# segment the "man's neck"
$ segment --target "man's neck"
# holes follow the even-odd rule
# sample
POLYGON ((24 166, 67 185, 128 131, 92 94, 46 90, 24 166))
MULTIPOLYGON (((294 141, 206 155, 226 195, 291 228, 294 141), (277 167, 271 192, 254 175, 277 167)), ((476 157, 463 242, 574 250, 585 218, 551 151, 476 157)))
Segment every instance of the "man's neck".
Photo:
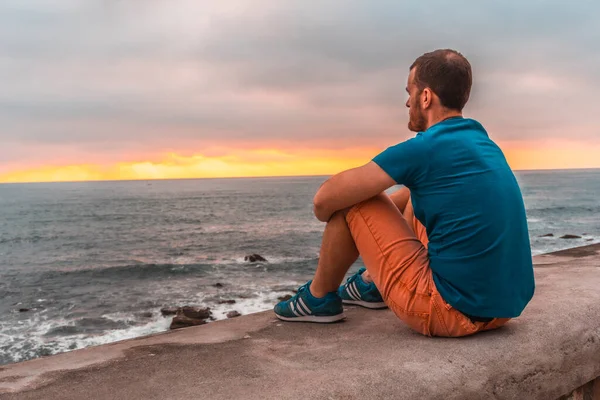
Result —
POLYGON ((457 117, 462 117, 462 113, 458 111, 447 111, 434 116, 433 117, 429 119, 428 123, 427 128, 428 129, 432 126, 441 122, 447 119, 457 117))

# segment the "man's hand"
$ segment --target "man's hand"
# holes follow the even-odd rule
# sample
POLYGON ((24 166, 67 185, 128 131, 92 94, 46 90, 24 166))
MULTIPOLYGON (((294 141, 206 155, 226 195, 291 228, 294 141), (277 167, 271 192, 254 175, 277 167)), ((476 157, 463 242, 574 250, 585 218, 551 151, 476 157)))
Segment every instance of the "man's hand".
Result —
POLYGON ((313 200, 315 217, 323 222, 327 222, 335 212, 352 206, 358 203, 373 197, 396 184, 394 180, 375 163, 372 161, 363 166, 351 169, 340 173, 327 180, 318 190, 313 200))

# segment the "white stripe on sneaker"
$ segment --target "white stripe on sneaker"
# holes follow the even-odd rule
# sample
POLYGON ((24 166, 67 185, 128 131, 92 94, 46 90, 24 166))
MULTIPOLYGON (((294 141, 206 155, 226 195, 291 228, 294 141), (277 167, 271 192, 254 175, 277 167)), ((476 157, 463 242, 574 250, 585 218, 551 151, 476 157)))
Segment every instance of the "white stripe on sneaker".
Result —
POLYGON ((362 301, 362 296, 360 290, 359 292, 358 287, 356 281, 354 281, 353 284, 354 285, 354 289, 360 301, 361 299, 362 301))
POLYGON ((358 290, 356 284, 356 282, 352 282, 350 285, 356 298, 356 300, 361 300, 360 292, 358 290))
POLYGON ((300 316, 296 310, 295 310, 293 306, 293 302, 291 300, 289 304, 290 309, 294 314, 295 315, 298 317, 302 316, 301 315, 300 316))
POLYGON ((302 307, 299 306, 298 299, 300 298, 298 298, 295 303, 294 306, 296 310, 301 316, 305 316, 307 315, 302 308, 302 307))
POLYGON ((300 307, 304 312, 306 316, 311 314, 311 310, 307 307, 302 298, 299 297, 298 299, 300 307))
POLYGON ((346 287, 346 291, 350 298, 354 300, 358 300, 355 295, 351 289, 350 284, 347 284, 346 287))

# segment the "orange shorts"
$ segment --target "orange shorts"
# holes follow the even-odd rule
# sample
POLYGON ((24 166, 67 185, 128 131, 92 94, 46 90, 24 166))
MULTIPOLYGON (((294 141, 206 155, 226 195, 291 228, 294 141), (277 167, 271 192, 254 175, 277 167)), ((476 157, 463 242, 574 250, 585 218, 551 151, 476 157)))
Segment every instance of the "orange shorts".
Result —
POLYGON ((386 303, 399 318, 419 333, 429 336, 456 337, 471 335, 478 332, 497 328, 505 324, 510 319, 498 318, 488 322, 474 322, 444 301, 435 286, 429 262, 427 249, 428 239, 425 227, 415 217, 410 199, 403 215, 389 197, 384 193, 351 207, 346 217, 349 228, 364 263, 386 303))

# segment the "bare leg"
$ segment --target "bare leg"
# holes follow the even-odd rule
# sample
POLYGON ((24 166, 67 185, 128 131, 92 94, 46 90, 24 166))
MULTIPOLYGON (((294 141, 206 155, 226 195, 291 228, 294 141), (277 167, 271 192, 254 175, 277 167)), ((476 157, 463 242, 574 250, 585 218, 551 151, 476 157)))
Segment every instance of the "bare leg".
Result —
POLYGON ((326 226, 324 231, 317 270, 310 288, 312 295, 318 298, 323 297, 329 292, 333 292, 337 290, 348 270, 357 259, 359 254, 346 221, 347 210, 336 212, 326 226))
MULTIPOLYGON (((405 186, 400 189, 389 196, 401 213, 404 214, 407 205, 410 200, 410 190, 405 186)), ((362 274, 362 278, 365 282, 369 283, 373 281, 373 280, 367 270, 362 274)))
POLYGON ((406 187, 405 186, 393 193, 389 196, 390 198, 398 208, 402 214, 403 214, 407 204, 410 199, 410 190, 406 187))

